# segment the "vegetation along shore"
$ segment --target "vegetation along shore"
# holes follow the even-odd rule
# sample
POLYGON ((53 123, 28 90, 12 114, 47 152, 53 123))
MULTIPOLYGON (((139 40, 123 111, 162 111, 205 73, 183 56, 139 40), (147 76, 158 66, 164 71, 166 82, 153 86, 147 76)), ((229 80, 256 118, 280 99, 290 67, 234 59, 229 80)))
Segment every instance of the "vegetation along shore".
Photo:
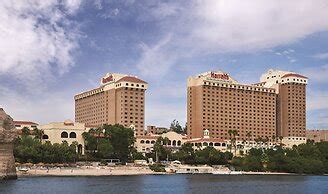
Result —
POLYGON ((271 149, 252 149, 246 154, 236 157, 230 152, 221 152, 211 147, 194 150, 190 144, 184 144, 179 150, 174 152, 163 145, 164 138, 158 138, 152 152, 144 155, 136 151, 133 145, 135 139, 132 129, 124 127, 120 125, 106 125, 100 128, 93 129, 83 135, 86 141, 86 155, 80 155, 76 153, 76 144, 69 145, 65 142, 58 144, 42 143, 39 137, 37 129, 34 131, 35 135, 30 137, 30 132, 25 132, 16 140, 14 150, 15 159, 17 164, 20 168, 20 174, 24 174, 47 175, 96 175, 117 175, 140 174, 153 174, 155 170, 164 174, 166 168, 173 164, 176 166, 182 165, 193 166, 211 166, 217 170, 221 169, 223 174, 227 171, 241 171, 245 174, 272 173, 323 174, 328 174, 328 142, 320 142, 316 143, 309 141, 305 144, 301 144, 290 149, 277 146, 271 149), (82 162, 89 162, 97 165, 77 165, 82 162), (110 163, 109 158, 114 158, 116 162, 110 163), (136 161, 142 161, 142 165, 135 162, 136 161), (176 163, 171 161, 179 161, 176 163))

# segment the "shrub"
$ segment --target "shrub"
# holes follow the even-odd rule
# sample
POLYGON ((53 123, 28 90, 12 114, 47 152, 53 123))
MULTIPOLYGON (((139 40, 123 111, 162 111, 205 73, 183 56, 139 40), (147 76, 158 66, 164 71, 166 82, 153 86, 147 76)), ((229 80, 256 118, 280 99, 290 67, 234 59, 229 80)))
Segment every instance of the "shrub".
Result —
POLYGON ((153 165, 149 165, 149 167, 152 171, 157 172, 166 172, 165 167, 164 165, 159 164, 155 164, 153 165))

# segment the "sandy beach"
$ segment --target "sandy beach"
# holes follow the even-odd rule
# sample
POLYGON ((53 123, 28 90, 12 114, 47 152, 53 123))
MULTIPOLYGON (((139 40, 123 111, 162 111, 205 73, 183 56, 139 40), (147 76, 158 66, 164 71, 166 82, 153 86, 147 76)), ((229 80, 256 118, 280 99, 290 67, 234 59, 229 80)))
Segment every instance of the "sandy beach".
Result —
POLYGON ((30 176, 100 176, 121 175, 136 175, 157 174, 167 174, 165 173, 154 172, 147 167, 131 167, 123 166, 121 167, 68 167, 48 168, 50 169, 44 168, 32 168, 27 171, 28 172, 20 171, 18 169, 17 173, 19 177, 30 176))
MULTIPOLYGON (((36 167, 28 168, 28 171, 17 170, 17 174, 19 177, 40 176, 104 176, 127 175, 154 175, 173 174, 171 173, 155 172, 150 170, 148 166, 143 166, 139 167, 133 166, 117 166, 113 167, 103 166, 98 167, 88 166, 81 167, 58 167, 54 168, 36 167)), ((266 172, 240 172, 239 176, 240 175, 290 175, 291 173, 266 172)), ((228 173, 224 170, 221 172, 226 175, 228 173)), ((221 173, 218 173, 219 176, 221 173)))

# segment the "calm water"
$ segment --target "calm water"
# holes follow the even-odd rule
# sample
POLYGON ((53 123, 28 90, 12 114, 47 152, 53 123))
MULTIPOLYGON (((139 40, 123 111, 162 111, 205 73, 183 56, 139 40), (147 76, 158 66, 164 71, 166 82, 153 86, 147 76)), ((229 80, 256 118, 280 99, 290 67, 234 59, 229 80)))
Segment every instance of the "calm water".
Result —
POLYGON ((144 175, 142 176, 121 176, 99 177, 45 177, 23 178, 12 181, 4 181, 0 182, 0 193, 13 193, 17 194, 24 193, 32 194, 41 193, 60 193, 64 194, 69 193, 113 193, 117 194, 130 193, 168 193, 172 194, 179 193, 251 193, 286 193, 290 194, 295 193, 309 193, 313 194, 324 193, 328 194, 328 176, 281 176, 272 175, 268 176, 258 175, 235 175, 231 176, 227 175, 144 175))

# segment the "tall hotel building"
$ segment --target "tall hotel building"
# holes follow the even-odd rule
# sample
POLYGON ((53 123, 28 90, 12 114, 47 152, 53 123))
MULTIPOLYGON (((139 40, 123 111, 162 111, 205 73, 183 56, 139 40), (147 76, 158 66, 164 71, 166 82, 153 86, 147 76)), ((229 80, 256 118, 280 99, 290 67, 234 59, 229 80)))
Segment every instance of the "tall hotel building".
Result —
POLYGON ((268 139, 271 141, 276 137, 283 136, 286 141, 293 140, 305 141, 305 105, 305 90, 307 82, 307 78, 296 73, 270 70, 261 76, 261 83, 255 84, 240 84, 228 74, 220 71, 214 72, 206 72, 188 79, 187 115, 188 133, 188 138, 201 138, 205 129, 209 130, 211 138, 223 141, 231 139, 228 130, 238 130, 237 140, 242 141, 253 141, 257 138, 268 139))
POLYGON ((148 86, 146 82, 134 76, 114 73, 113 74, 107 73, 101 80, 101 84, 98 88, 75 95, 75 118, 76 122, 83 123, 94 126, 100 126, 103 124, 121 124, 127 127, 131 127, 135 129, 135 135, 142 135, 144 132, 144 124, 145 92, 148 86))
POLYGON ((302 143, 306 141, 306 86, 308 82, 308 78, 302 75, 293 72, 289 72, 276 70, 270 70, 261 76, 261 81, 260 86, 266 87, 275 88, 277 95, 277 113, 276 111, 277 119, 277 136, 285 138, 283 140, 286 145, 291 145, 297 143, 297 142, 302 143))

